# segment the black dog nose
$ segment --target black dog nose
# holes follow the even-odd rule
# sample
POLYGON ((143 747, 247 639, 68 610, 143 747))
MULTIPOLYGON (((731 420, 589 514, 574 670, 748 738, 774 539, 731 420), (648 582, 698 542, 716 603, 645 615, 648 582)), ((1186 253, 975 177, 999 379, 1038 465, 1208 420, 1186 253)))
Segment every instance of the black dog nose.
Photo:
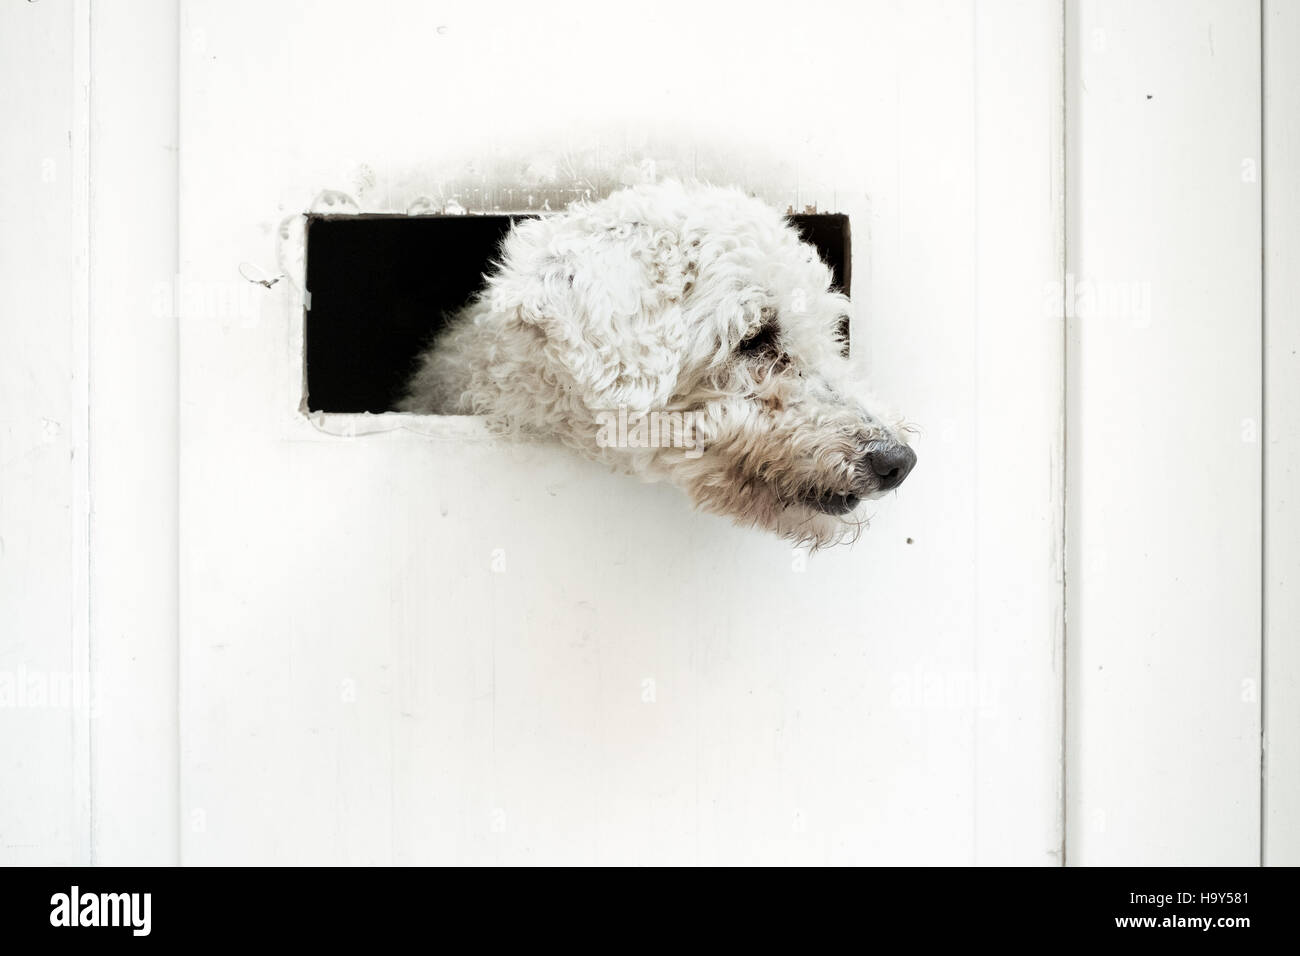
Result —
POLYGON ((871 471, 876 477, 879 489, 883 491, 894 489, 902 483, 916 463, 916 455, 907 445, 890 443, 867 454, 867 463, 871 471))

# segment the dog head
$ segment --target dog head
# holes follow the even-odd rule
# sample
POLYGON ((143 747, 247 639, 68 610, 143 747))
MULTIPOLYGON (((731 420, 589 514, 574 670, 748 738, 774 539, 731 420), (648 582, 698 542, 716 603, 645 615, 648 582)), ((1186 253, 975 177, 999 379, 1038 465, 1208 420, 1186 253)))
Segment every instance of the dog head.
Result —
POLYGON ((861 521, 854 516, 859 503, 898 488, 916 463, 905 425, 872 398, 859 371, 846 359, 849 300, 833 289, 831 271, 777 211, 735 190, 670 184, 633 188, 551 218, 523 223, 506 239, 500 271, 490 279, 487 297, 512 334, 524 337, 520 357, 534 386, 514 414, 532 430, 550 432, 589 455, 683 487, 701 507, 817 547, 856 537, 861 521))

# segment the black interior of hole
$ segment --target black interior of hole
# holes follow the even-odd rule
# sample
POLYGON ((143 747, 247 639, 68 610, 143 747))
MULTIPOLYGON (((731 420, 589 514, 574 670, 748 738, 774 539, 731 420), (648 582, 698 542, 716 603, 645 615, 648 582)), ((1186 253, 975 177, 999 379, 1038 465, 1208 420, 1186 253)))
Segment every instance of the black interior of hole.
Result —
MULTIPOLYGON (((467 302, 479 288, 502 239, 517 215, 465 215, 461 216, 311 216, 307 223, 306 278, 310 306, 306 316, 306 363, 307 407, 312 411, 380 413, 393 408, 421 350, 446 319, 467 302)), ((835 276, 836 285, 847 294, 850 290, 850 236, 847 216, 840 214, 802 214, 789 217, 807 243, 814 245, 835 276)))

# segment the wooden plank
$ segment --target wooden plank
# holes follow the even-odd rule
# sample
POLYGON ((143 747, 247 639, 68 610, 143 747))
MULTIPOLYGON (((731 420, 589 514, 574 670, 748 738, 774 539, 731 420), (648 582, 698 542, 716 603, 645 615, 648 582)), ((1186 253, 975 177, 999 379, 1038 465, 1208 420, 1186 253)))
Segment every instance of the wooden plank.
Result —
POLYGON ((128 6, 109 4, 95 7, 91 54, 94 67, 91 174, 91 393, 92 597, 91 646, 97 693, 93 731, 94 861, 106 865, 170 864, 178 860, 177 538, 177 351, 176 330, 177 182, 178 6, 175 0, 149 0, 128 6))
POLYGON ((0 193, 0 285, 5 303, 0 318, 0 623, 0 766, 7 768, 0 792, 0 864, 77 864, 90 860, 89 737, 92 691, 88 662, 87 589, 87 205, 88 3, 10 4, 0 7, 0 110, 7 118, 0 132, 0 176, 10 186, 0 193))
POLYGON ((1263 862, 1268 865, 1300 865, 1300 641, 1300 468, 1300 276, 1295 267, 1300 251, 1300 3, 1263 0, 1264 81, 1264 157, 1263 166, 1264 230, 1265 406, 1264 413, 1265 549, 1264 612, 1265 616, 1264 727, 1266 743, 1263 862))
POLYGON ((1107 0, 1069 4, 1067 304, 1070 336, 1068 374, 1068 862, 1079 864, 1257 864, 1259 857, 1260 725, 1261 304, 1259 6, 1219 0, 1133 4, 1107 0))
POLYGON ((1026 1, 977 4, 975 71, 976 256, 975 329, 977 434, 973 476, 976 507, 976 631, 972 671, 988 678, 975 729, 975 862, 990 865, 1061 863, 1064 576, 1063 546, 1064 320, 1049 294, 1063 280, 1063 18, 1059 5, 1026 1))

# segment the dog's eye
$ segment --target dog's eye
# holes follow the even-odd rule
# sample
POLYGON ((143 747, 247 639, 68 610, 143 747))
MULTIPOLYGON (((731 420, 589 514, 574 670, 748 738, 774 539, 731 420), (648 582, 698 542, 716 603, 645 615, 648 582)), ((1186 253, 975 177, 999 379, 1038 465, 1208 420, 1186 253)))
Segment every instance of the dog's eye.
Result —
POLYGON ((739 343, 737 351, 744 354, 756 355, 776 350, 777 329, 774 323, 765 323, 739 343))

